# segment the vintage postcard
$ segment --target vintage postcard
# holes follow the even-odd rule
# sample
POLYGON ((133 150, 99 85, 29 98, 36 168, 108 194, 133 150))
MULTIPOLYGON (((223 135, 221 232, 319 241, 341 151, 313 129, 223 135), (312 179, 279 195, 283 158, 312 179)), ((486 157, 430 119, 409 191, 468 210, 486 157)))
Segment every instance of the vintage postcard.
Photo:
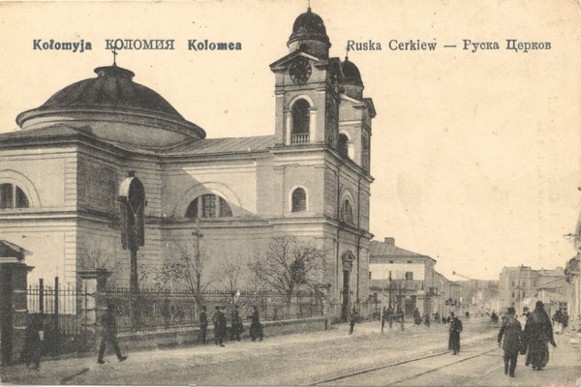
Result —
POLYGON ((0 300, 0 384, 142 385, 577 385, 581 384, 581 248, 581 66, 581 4, 576 0, 535 1, 351 0, 198 0, 180 1, 77 2, 73 1, 0 2, 0 300))

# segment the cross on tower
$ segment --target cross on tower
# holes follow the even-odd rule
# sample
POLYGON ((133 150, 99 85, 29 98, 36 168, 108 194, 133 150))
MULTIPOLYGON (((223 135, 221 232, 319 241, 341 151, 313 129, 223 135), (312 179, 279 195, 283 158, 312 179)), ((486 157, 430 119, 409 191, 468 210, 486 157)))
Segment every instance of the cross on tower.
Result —
POLYGON ((114 66, 116 66, 116 56, 119 54, 114 50, 116 49, 111 50, 112 53, 114 58, 113 65, 114 66))

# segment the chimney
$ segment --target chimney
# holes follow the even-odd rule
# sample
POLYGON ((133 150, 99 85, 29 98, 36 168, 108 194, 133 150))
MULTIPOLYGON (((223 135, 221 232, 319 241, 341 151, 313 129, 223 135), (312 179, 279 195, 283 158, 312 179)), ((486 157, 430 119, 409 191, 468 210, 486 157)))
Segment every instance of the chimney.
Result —
POLYGON ((391 237, 385 237, 384 239, 384 243, 392 246, 395 246, 395 238, 391 237))

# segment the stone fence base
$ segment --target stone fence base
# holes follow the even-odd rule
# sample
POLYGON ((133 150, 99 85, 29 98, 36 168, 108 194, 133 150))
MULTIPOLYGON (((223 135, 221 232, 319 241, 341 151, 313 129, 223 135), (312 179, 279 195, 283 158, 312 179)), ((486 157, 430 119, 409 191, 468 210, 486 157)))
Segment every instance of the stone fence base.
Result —
MULTIPOLYGON (((195 345, 200 343, 200 330, 197 326, 192 328, 185 328, 165 330, 151 332, 123 333, 118 335, 119 343, 123 351, 171 348, 180 346, 195 345)), ((324 330, 328 329, 328 320, 324 317, 278 321, 268 321, 262 322, 264 334, 265 338, 281 335, 297 333, 304 333, 324 330)), ((207 343, 213 343, 213 330, 208 328, 207 337, 207 343)), ((249 338, 249 324, 246 324, 244 333, 241 338, 249 338)))

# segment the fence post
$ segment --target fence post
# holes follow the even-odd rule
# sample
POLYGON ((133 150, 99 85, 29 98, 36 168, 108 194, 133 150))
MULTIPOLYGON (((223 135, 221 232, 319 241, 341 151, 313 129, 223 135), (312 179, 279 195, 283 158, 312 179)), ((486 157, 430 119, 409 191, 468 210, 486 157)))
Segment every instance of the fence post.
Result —
POLYGON ((0 336, 1 362, 3 366, 12 364, 15 360, 16 355, 20 353, 24 342, 25 328, 27 316, 27 273, 34 268, 24 264, 24 254, 18 257, 10 256, 4 256, 0 254, 0 336))
POLYGON ((95 269, 91 270, 82 270, 77 272, 81 280, 81 287, 85 292, 84 297, 86 301, 81 304, 80 317, 82 320, 83 332, 85 332, 84 348, 87 350, 95 350, 97 349, 100 324, 100 320, 106 308, 106 290, 107 278, 113 273, 105 269, 95 269))

